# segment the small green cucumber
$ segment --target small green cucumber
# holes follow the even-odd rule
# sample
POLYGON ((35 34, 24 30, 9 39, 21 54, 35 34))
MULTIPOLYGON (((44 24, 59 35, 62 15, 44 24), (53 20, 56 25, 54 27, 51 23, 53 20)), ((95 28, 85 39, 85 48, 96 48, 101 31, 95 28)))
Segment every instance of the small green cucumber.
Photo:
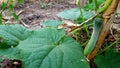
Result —
POLYGON ((99 34, 102 26, 102 19, 98 18, 96 19, 95 19, 93 27, 93 32, 91 37, 89 41, 84 50, 84 54, 85 56, 90 54, 94 48, 98 39, 99 34))

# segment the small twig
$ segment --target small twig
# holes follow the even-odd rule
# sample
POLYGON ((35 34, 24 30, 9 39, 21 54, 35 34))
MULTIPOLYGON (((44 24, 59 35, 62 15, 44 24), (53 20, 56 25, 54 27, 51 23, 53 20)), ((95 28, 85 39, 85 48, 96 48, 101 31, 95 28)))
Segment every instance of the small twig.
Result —
POLYGON ((2 20, 6 21, 10 20, 9 19, 2 17, 2 20))
POLYGON ((20 19, 19 18, 19 22, 25 26, 25 27, 29 28, 30 26, 26 24, 20 19))
MULTIPOLYGON (((20 23, 24 25, 25 27, 29 28, 30 26, 26 24, 20 19, 19 18, 20 23)), ((17 13, 18 16, 26 10, 22 10, 17 13)))
POLYGON ((96 14, 92 17, 88 19, 82 23, 80 24, 76 24, 78 25, 67 34, 70 35, 71 35, 82 27, 83 25, 92 20, 97 16, 98 16, 98 13, 96 14))
MULTIPOLYGON (((29 28, 30 26, 26 24, 20 19, 18 21, 26 27, 29 28)), ((13 19, 13 17, 9 19, 8 18, 3 18, 5 17, 1 18, 6 21, 10 20, 11 19, 13 19)), ((22 10, 17 13, 18 16, 26 10, 22 10)))
POLYGON ((18 16, 26 10, 20 10, 17 14, 18 16))
POLYGON ((116 41, 118 39, 114 36, 112 28, 113 26, 113 24, 110 28, 110 32, 112 36, 116 41))

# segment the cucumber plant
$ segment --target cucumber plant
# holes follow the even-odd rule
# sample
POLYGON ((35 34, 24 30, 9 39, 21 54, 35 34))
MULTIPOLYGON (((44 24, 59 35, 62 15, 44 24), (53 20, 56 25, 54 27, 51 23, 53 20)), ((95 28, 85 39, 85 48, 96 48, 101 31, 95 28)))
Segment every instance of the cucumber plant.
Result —
POLYGON ((33 67, 40 68, 74 68, 89 68, 89 64, 86 59, 82 52, 83 52, 81 45, 82 44, 80 44, 70 37, 65 35, 65 31, 64 29, 46 28, 39 29, 35 30, 31 30, 27 29, 24 27, 20 25, 1 25, 0 28, 0 36, 3 41, 1 42, 0 46, 0 55, 1 55, 10 59, 17 59, 22 61, 23 65, 24 68, 35 68, 33 67))
MULTIPOLYGON (((87 25, 88 25, 90 20, 94 20, 92 21, 93 27, 93 31, 91 37, 89 41, 86 45, 84 49, 83 48, 82 46, 83 44, 78 43, 76 40, 71 37, 67 35, 65 29, 62 28, 60 29, 55 28, 57 27, 62 24, 63 24, 63 22, 55 20, 45 22, 44 25, 48 27, 44 28, 42 28, 34 30, 25 28, 24 26, 18 24, 14 25, 0 25, 0 57, 1 55, 0 60, 1 62, 4 58, 21 60, 22 62, 22 67, 25 68, 90 68, 90 67, 94 68, 95 66, 98 68, 120 68, 119 64, 120 64, 120 55, 119 51, 118 53, 113 49, 110 48, 105 51, 104 53, 100 54, 96 54, 100 48, 95 48, 97 47, 101 47, 102 43, 104 43, 100 41, 103 41, 108 31, 111 21, 113 20, 112 17, 108 18, 107 18, 103 17, 107 14, 106 11, 110 10, 109 9, 117 7, 113 5, 118 4, 119 0, 107 0, 105 1, 105 5, 101 8, 98 8, 100 0, 90 0, 88 4, 83 8, 82 8, 79 6, 78 7, 80 8, 75 8, 68 10, 64 10, 64 11, 57 14, 57 16, 68 19, 70 19, 79 24, 79 26, 73 30, 78 30, 78 29, 87 25), (87 10, 89 7, 89 4, 94 4, 96 8, 93 10, 97 11, 96 17, 93 13, 92 13, 87 10), (104 36, 102 38, 103 32, 106 32, 104 36), (93 65, 93 61, 95 64, 97 65, 93 65), (107 23, 106 21, 107 19, 107 23), (91 60, 92 58, 92 62, 91 60)), ((2 11, 5 10, 6 6, 7 6, 6 3, 3 3, 2 8, 3 6, 2 11)), ((80 3, 78 0, 77 3, 78 1, 77 5, 80 5, 80 3)), ((2 14, 0 17, 0 21, 2 18, 2 14)), ((115 10, 111 11, 109 12, 115 12, 115 10)), ((108 13, 109 14, 111 15, 111 13, 108 13)), ((14 15, 15 17, 17 16, 15 15, 14 15)), ((119 42, 119 41, 120 40, 116 41, 119 42)), ((89 9, 92 10, 94 9, 89 9)))

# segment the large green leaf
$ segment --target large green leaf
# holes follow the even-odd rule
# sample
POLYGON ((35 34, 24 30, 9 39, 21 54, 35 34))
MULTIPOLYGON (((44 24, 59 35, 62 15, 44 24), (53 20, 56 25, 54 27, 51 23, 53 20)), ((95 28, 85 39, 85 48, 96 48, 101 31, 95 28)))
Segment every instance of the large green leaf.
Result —
POLYGON ((31 35, 29 34, 33 33, 29 30, 28 30, 24 27, 20 25, 0 25, 0 37, 1 43, 0 44, 0 48, 7 47, 16 46, 20 43, 19 42, 25 39, 29 36, 31 35))
MULTIPOLYGON (((82 15, 80 13, 80 9, 78 8, 73 8, 69 10, 65 10, 57 14, 57 16, 63 18, 73 20, 75 20, 82 17, 82 15)), ((93 13, 88 11, 82 10, 84 18, 87 19, 93 16, 94 14, 93 13)))
POLYGON ((52 27, 56 28, 60 25, 64 23, 58 20, 49 20, 45 22, 42 24, 48 27, 52 27))
MULTIPOLYGON (((60 30, 53 28, 41 28, 43 29, 34 30, 32 31, 32 35, 27 37, 26 36, 26 34, 24 35, 24 33, 23 31, 23 35, 23 36, 20 37, 20 41, 22 39, 22 41, 18 43, 18 46, 10 48, 8 48, 0 49, 0 55, 1 55, 7 58, 12 59, 18 59, 22 60, 23 66, 23 68, 89 68, 89 66, 88 62, 87 62, 85 57, 84 57, 82 48, 80 44, 78 43, 73 39, 72 38, 65 35, 65 31, 62 29, 58 29, 60 30), (26 39, 21 37, 23 37, 25 36, 26 39)), ((7 32, 10 33, 12 36, 12 33, 11 32, 7 32)), ((12 40, 11 42, 15 41, 16 40, 12 40)), ((2 27, 4 26, 0 26, 0 28, 2 27)), ((10 28, 9 31, 11 31, 10 28)), ((29 33, 29 32, 30 31, 26 32, 29 33)), ((8 28, 7 25, 6 27, 8 28)), ((18 27, 19 29, 19 26, 18 27)), ((14 36, 14 33, 13 34, 14 36)), ((3 37, 4 39, 4 36, 3 37)))
POLYGON ((33 67, 40 68, 89 68, 89 66, 84 56, 83 55, 82 50, 80 44, 79 44, 74 40, 72 38, 68 37, 65 36, 65 32, 66 31, 53 29, 47 28, 44 29, 36 30, 32 36, 24 41, 19 44, 21 45, 17 46, 21 49, 21 54, 24 65, 22 65, 26 68, 35 68, 33 67))
POLYGON ((120 68, 120 53, 116 52, 115 51, 111 49, 112 50, 108 50, 106 51, 104 57, 103 55, 99 55, 94 59, 96 60, 94 60, 98 68, 120 68))
POLYGON ((0 58, 3 59, 1 58, 4 57, 3 58, 12 59, 21 59, 20 56, 21 58, 20 54, 20 50, 16 47, 12 47, 14 48, 5 48, 7 49, 3 48, 5 49, 0 49, 0 57, 1 56, 2 56, 2 57, 1 57, 0 58))

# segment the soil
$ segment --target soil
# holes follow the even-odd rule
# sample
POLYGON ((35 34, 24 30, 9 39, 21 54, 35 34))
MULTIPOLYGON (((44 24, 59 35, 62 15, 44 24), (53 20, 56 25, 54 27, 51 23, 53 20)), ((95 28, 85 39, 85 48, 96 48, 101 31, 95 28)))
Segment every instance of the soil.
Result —
MULTIPOLYGON (((33 28, 33 29, 42 27, 42 23, 48 20, 63 20, 59 18, 56 16, 57 13, 64 10, 65 9, 73 8, 76 7, 74 1, 72 0, 68 0, 67 4, 65 0, 65 2, 56 3, 56 1, 50 1, 49 3, 38 1, 40 0, 34 0, 36 1, 32 0, 25 0, 24 4, 16 5, 15 9, 14 7, 14 12, 18 13, 20 21, 21 23, 21 20, 23 24, 24 23, 26 27, 28 27, 33 28)), ((6 19, 7 17, 7 23, 11 24, 12 22, 12 24, 15 23, 20 23, 16 21, 12 19, 11 19, 10 15, 7 10, 4 14, 4 18, 6 19)))
POLYGON ((22 68, 22 62, 19 60, 14 60, 4 59, 3 62, 0 63, 1 67, 4 68, 22 68))

